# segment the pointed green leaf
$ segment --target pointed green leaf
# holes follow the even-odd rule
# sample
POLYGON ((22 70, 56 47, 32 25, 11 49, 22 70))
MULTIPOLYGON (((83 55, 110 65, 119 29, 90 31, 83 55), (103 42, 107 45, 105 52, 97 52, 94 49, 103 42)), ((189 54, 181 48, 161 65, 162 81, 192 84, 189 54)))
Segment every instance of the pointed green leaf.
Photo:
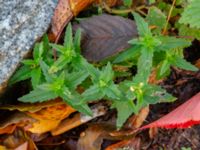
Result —
POLYGON ((118 129, 122 127, 125 122, 130 116, 133 112, 133 111, 128 102, 129 101, 114 101, 113 103, 113 107, 117 109, 117 127, 118 129))
POLYGON ((106 82, 112 81, 114 76, 114 70, 113 72, 112 67, 109 61, 106 66, 102 69, 101 73, 101 77, 100 78, 106 82))
POLYGON ((25 59, 27 60, 22 60, 22 62, 23 64, 28 65, 30 66, 35 64, 35 61, 31 59, 25 59))
POLYGON ((152 51, 148 49, 148 50, 144 48, 143 50, 142 48, 141 54, 140 58, 139 56, 137 67, 138 67, 137 74, 139 74, 143 76, 145 80, 143 81, 147 80, 151 72, 152 66, 153 53, 152 51))
POLYGON ((151 32, 148 26, 148 24, 139 14, 135 13, 133 13, 135 21, 136 21, 137 29, 140 36, 143 37, 146 35, 151 35, 151 32))
POLYGON ((133 59, 139 56, 139 53, 141 46, 137 45, 135 46, 133 46, 125 51, 119 54, 120 55, 115 58, 114 63, 119 63, 125 61, 126 61, 132 58, 133 59))
POLYGON ((30 93, 19 98, 18 100, 22 102, 27 102, 31 103, 40 102, 48 101, 49 100, 54 99, 59 96, 54 92, 49 90, 42 90, 38 88, 34 90, 30 92, 30 93))
POLYGON ((47 82, 52 82, 53 80, 52 76, 49 74, 48 70, 50 69, 48 65, 43 61, 40 62, 40 66, 42 70, 42 71, 47 82))
POLYGON ((70 59, 65 57, 66 56, 61 55, 54 63, 49 70, 49 73, 55 73, 59 71, 65 67, 70 61, 70 59))
POLYGON ((25 80, 31 77, 31 71, 29 67, 28 66, 24 66, 22 67, 13 75, 9 81, 9 85, 11 85, 17 82, 25 80))
POLYGON ((41 78, 41 70, 39 67, 34 69, 31 71, 31 80, 32 86, 34 89, 38 86, 36 85, 39 85, 41 78))
POLYGON ((174 60, 173 65, 174 65, 179 68, 192 71, 198 71, 198 68, 193 65, 185 60, 185 59, 179 57, 175 57, 174 60))
POLYGON ((164 38, 164 36, 160 36, 159 39, 160 39, 162 43, 158 48, 159 50, 163 50, 165 51, 170 49, 181 48, 187 47, 191 45, 191 42, 182 38, 169 37, 165 36, 164 38))
POLYGON ((71 23, 69 23, 66 29, 64 40, 64 48, 65 46, 67 50, 72 50, 73 48, 73 41, 72 28, 71 23))
POLYGON ((99 100, 103 98, 104 96, 104 95, 100 90, 98 86, 94 85, 90 87, 85 91, 84 92, 82 95, 84 99, 85 102, 99 100))
POLYGON ((165 76, 166 74, 167 76, 170 70, 170 63, 167 59, 163 61, 159 67, 157 72, 157 76, 159 79, 165 76))
POLYGON ((65 75, 67 82, 68 80, 68 87, 69 85, 71 89, 74 89, 80 84, 87 78, 89 74, 84 70, 79 70, 81 71, 70 73, 71 74, 66 74, 66 77, 65 75))
POLYGON ((76 32, 74 39, 74 46, 75 50, 79 55, 81 51, 81 32, 80 27, 76 32))

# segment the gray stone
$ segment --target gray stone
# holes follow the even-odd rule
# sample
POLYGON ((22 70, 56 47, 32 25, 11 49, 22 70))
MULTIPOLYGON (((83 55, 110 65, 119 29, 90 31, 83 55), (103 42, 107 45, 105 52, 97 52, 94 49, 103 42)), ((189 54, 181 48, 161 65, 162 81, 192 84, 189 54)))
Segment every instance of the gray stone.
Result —
POLYGON ((29 53, 36 40, 38 40, 45 33, 49 26, 53 15, 54 10, 57 4, 58 0, 0 0, 0 93, 5 85, 6 85, 8 80, 14 72, 22 59, 29 53))

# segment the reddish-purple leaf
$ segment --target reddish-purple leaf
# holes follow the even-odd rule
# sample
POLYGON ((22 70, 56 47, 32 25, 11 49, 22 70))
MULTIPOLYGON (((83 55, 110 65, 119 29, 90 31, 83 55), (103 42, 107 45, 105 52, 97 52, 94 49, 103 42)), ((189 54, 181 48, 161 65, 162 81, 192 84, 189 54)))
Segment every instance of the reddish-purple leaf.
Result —
POLYGON ((196 124, 200 124, 200 92, 194 96, 186 102, 168 114, 159 119, 158 120, 151 123, 139 129, 151 128, 154 127, 171 128, 186 128, 196 124))

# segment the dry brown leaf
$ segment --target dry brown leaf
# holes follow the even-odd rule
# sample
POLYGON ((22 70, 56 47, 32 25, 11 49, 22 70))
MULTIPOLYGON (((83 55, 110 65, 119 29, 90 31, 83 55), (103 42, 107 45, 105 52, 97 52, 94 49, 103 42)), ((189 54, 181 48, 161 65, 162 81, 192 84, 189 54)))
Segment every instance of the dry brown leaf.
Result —
POLYGON ((57 105, 48 107, 41 110, 33 113, 27 112, 26 111, 27 115, 28 115, 38 120, 37 122, 33 123, 32 127, 28 128, 25 128, 29 131, 33 133, 37 133, 39 134, 47 132, 57 127, 62 120, 67 117, 72 113, 76 111, 71 107, 66 104, 59 104, 57 105))
POLYGON ((91 109, 93 111, 93 115, 92 117, 80 114, 80 113, 75 114, 74 117, 70 118, 67 118, 60 123, 59 126, 51 131, 51 134, 54 136, 58 135, 70 130, 71 129, 81 125, 82 124, 83 124, 97 117, 104 115, 106 113, 107 109, 106 107, 100 104, 96 104, 98 105, 94 105, 91 109))
POLYGON ((12 124, 10 125, 9 125, 3 128, 0 128, 0 134, 9 134, 13 133, 17 126, 17 124, 12 124))
POLYGON ((8 117, 3 119, 5 120, 1 120, 0 127, 0 134, 10 133, 14 133, 13 132, 17 126, 23 127, 27 125, 28 123, 31 127, 32 122, 33 123, 37 121, 33 118, 29 116, 24 113, 20 112, 17 112, 12 114, 8 116, 6 116, 8 117))
POLYGON ((137 35, 137 31, 135 23, 131 20, 118 16, 114 16, 105 14, 98 16, 94 16, 90 18, 82 20, 79 25, 74 25, 74 29, 81 28, 82 30, 82 43, 83 55, 90 61, 92 61, 97 62, 114 55, 124 50, 129 47, 128 41, 133 38, 138 36, 137 35))
POLYGON ((54 41, 58 41, 59 37, 67 23, 73 18, 73 14, 70 7, 70 4, 69 0, 59 0, 59 2, 54 12, 54 15, 52 19, 52 23, 51 23, 52 25, 51 30, 52 34, 50 39, 54 41))
POLYGON ((195 62, 195 66, 198 68, 200 68, 200 59, 199 59, 195 62))
POLYGON ((110 135, 114 137, 124 137, 122 136, 126 137, 134 135, 137 131, 137 127, 138 128, 142 125, 149 113, 149 106, 146 107, 141 109, 138 115, 134 115, 130 117, 122 130, 116 131, 111 132, 110 135))
POLYGON ((133 138, 129 140, 125 140, 112 145, 107 147, 105 150, 117 150, 121 149, 130 150, 140 150, 140 140, 141 142, 140 138, 133 138))
POLYGON ((95 124, 97 125, 92 125, 82 133, 81 134, 80 138, 79 138, 77 146, 77 150, 100 150, 101 148, 102 143, 104 139, 115 139, 110 136, 107 134, 111 131, 115 129, 114 128, 110 126, 101 124, 95 124))
POLYGON ((15 130, 15 132, 13 134, 5 136, 4 137, 3 141, 1 141, 3 146, 7 147, 5 148, 9 150, 11 149, 13 150, 18 148, 18 149, 19 150, 19 148, 20 146, 22 146, 21 148, 20 150, 24 150, 26 149, 21 149, 24 148, 25 148, 26 145, 26 144, 25 143, 27 143, 27 149, 26 150, 33 150, 37 150, 37 148, 35 144, 24 131, 17 129, 19 130, 15 130), (23 144, 24 144, 25 144, 24 146, 23 144))
POLYGON ((134 115, 128 119, 127 124, 126 122, 126 127, 129 128, 136 129, 140 127, 143 123, 147 117, 149 113, 149 106, 142 108, 139 113, 138 115, 134 115))

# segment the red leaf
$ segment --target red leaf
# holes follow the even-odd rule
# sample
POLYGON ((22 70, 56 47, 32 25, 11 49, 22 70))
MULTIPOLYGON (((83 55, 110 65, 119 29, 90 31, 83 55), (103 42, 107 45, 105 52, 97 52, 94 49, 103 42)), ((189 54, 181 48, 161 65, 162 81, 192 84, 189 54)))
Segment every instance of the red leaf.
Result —
POLYGON ((168 114, 157 120, 139 129, 151 128, 154 127, 171 128, 186 128, 196 124, 200 124, 200 92, 194 96, 186 102, 168 114))

